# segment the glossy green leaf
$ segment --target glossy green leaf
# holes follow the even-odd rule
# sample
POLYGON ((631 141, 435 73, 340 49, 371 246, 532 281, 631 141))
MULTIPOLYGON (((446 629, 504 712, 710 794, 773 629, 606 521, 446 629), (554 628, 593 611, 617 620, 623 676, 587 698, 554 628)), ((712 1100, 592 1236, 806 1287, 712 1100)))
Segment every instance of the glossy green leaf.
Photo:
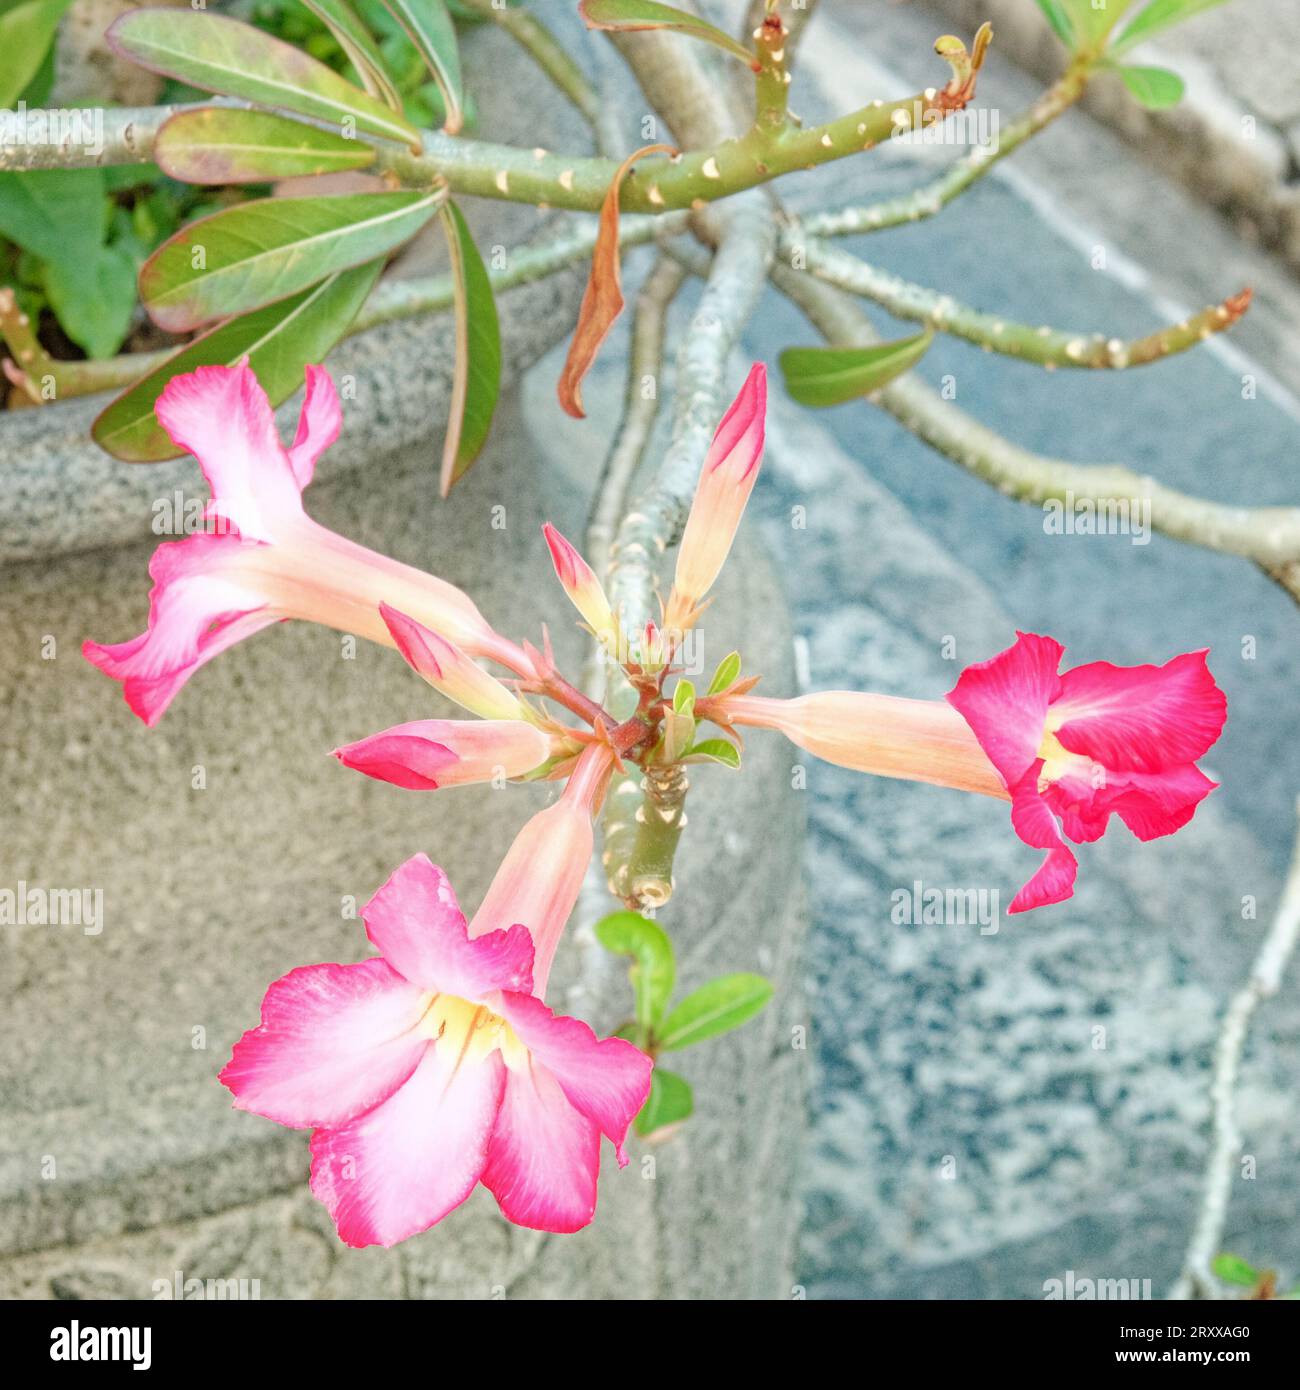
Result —
POLYGON ((689 995, 673 1009, 658 1031, 658 1046, 663 1051, 678 1050, 738 1028, 757 1014, 773 997, 773 985, 764 976, 750 973, 738 973, 719 977, 689 995))
POLYGON ((636 912, 622 911, 605 916, 595 927, 596 937, 607 950, 634 958, 629 973, 634 992, 636 1021, 644 1037, 649 1038, 657 1028, 667 1007, 675 982, 675 963, 671 939, 656 923, 636 912))
POLYGON ((1226 1283, 1244 1287, 1254 1288, 1260 1276, 1253 1266, 1241 1257, 1228 1253, 1221 1253, 1212 1259, 1211 1268, 1216 1277, 1226 1283))
POLYGON ((656 1065, 652 1073, 650 1090, 646 1101, 634 1122, 637 1133, 644 1138, 652 1138, 658 1133, 684 1121, 694 1112, 692 1087, 681 1077, 656 1065))
POLYGON ((1112 51, 1116 53, 1122 52, 1162 30, 1221 4, 1226 0, 1154 0, 1137 14, 1113 43, 1112 51))
POLYGON ((813 407, 828 407, 868 395, 916 365, 932 343, 933 333, 928 330, 903 339, 862 347, 793 348, 783 350, 779 359, 788 393, 796 402, 813 407))
POLYGON ((152 462, 179 456, 183 452, 174 445, 155 419, 154 407, 158 396, 171 378, 204 365, 234 365, 246 355, 274 406, 280 404, 303 385, 305 364, 321 362, 346 331, 378 280, 383 264, 378 260, 367 265, 345 270, 292 297, 221 324, 185 346, 106 407, 94 424, 93 437, 110 455, 128 462, 152 462))
POLYGON ((386 7, 399 22, 429 68, 442 95, 445 109, 444 129, 449 133, 458 133, 464 124, 464 96, 458 46, 454 26, 443 0, 382 0, 386 7))
POLYGON ((446 196, 441 190, 426 194, 415 191, 294 198, 269 198, 238 205, 187 225, 159 248, 140 270, 140 296, 151 318, 165 330, 178 333, 288 297, 338 270, 375 259, 405 242, 426 223, 446 196))
POLYGON ((183 182, 215 185, 270 182, 277 179, 360 169, 374 162, 374 147, 286 117, 262 111, 212 107, 180 111, 165 122, 155 140, 155 159, 164 173, 183 182))
POLYGON ((48 261, 44 269, 43 284, 50 306, 67 335, 93 359, 104 359, 114 356, 128 336, 136 309, 136 261, 122 245, 99 246, 85 261, 77 262, 63 258, 48 261))
POLYGON ((390 74, 378 44, 347 0, 303 0, 304 4, 325 24, 341 47, 368 93, 382 101, 393 110, 401 112, 403 108, 402 98, 390 74))
POLYGON ((1067 9, 1061 0, 1037 0, 1038 6, 1059 38, 1068 46, 1074 46, 1074 29, 1067 9))
POLYGON ((1116 68, 1132 96, 1146 108, 1155 110, 1166 109, 1175 105, 1182 99, 1186 88, 1183 80, 1174 72, 1157 67, 1123 65, 1116 68))
POLYGON ((679 680, 675 688, 672 702, 673 712, 690 717, 693 716, 696 696, 695 688, 692 682, 684 678, 679 680))
POLYGON ((691 14, 654 0, 582 0, 579 10, 589 28, 619 31, 667 29, 709 42, 740 59, 756 71, 758 66, 755 54, 726 32, 691 14))
POLYGON ((723 658, 716 669, 707 690, 708 696, 714 696, 722 693, 731 687, 739 677, 742 663, 739 651, 733 651, 723 658))
POLYGON ((709 762, 721 764, 733 770, 739 770, 741 763, 740 751, 729 741, 722 738, 711 738, 692 744, 681 757, 681 761, 688 763, 698 763, 709 762))
POLYGON ((106 39, 115 52, 149 69, 207 91, 243 99, 317 119, 345 132, 358 131, 418 146, 420 133, 401 116, 314 58, 250 25, 215 13, 149 7, 127 11, 107 30, 106 39))
POLYGON ((462 213, 453 203, 445 203, 440 214, 448 242, 453 280, 456 353, 452 397, 441 467, 441 492, 444 497, 475 461, 488 437, 500 388, 501 350, 499 322, 491 282, 462 213))
POLYGON ((28 0, 0 13, 0 53, 5 54, 0 73, 0 107, 13 107, 39 72, 50 50, 59 22, 73 0, 28 0))

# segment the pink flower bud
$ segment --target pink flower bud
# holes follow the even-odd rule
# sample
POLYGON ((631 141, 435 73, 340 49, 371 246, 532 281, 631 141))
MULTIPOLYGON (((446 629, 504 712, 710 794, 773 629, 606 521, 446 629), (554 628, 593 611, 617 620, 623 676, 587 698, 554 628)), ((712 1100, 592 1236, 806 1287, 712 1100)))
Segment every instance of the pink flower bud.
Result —
POLYGON ((619 641, 619 628, 605 593, 595 573, 572 544, 548 521, 543 528, 557 576, 567 595, 599 641, 608 649, 617 652, 619 641))
POLYGON ((679 550, 673 588, 667 608, 665 627, 671 631, 683 631, 693 624, 699 604, 714 583, 728 555, 759 470, 764 444, 766 401, 766 372, 764 364, 757 362, 719 426, 704 463, 679 550))
POLYGON ((425 681, 454 702, 486 719, 515 720, 531 718, 528 709, 519 698, 477 664, 456 645, 385 603, 381 603, 379 611, 397 648, 410 665, 425 681))
POLYGON ((537 769, 553 755, 552 739, 534 725, 516 720, 443 721, 427 720, 403 723, 333 751, 340 763, 378 780, 409 789, 425 790, 522 776, 537 769))

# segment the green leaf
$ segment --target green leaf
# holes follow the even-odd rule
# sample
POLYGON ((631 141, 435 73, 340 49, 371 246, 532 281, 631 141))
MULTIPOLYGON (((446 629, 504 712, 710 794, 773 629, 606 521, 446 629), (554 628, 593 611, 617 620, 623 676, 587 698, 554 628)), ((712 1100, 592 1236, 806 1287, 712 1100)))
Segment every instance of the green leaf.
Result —
POLYGON ((741 670, 741 658, 738 651, 733 651, 724 658, 717 668, 706 691, 709 696, 718 695, 730 688, 738 678, 741 670))
POLYGON ((773 985, 764 976, 750 973, 739 973, 719 977, 690 994, 674 1008, 659 1030, 658 1045, 661 1050, 670 1051, 689 1046, 738 1028, 758 1013, 773 997, 773 985))
POLYGON ((660 744, 660 761, 666 764, 676 763, 690 746, 696 729, 696 722, 691 715, 679 713, 672 708, 665 712, 662 723, 662 736, 660 744))
POLYGON ((689 717, 693 717, 696 694, 694 685, 690 680, 680 679, 674 691, 672 706, 675 713, 689 717))
POLYGON ((162 171, 174 179, 193 184, 265 183, 282 178, 360 169, 374 162, 374 147, 268 111, 213 108, 179 111, 162 125, 155 142, 155 157, 162 171))
POLYGON ((439 210, 450 252, 454 297, 456 352, 452 397, 441 468, 441 492, 444 497, 475 461, 489 434, 500 387, 501 351, 499 321, 490 279, 460 209, 449 202, 439 210))
POLYGON ((646 1101, 634 1122, 637 1133, 645 1139, 687 1119, 693 1112, 693 1094, 690 1085, 682 1077, 656 1066, 652 1073, 650 1090, 646 1101))
POLYGON ((1258 1281, 1259 1275, 1252 1265, 1241 1257, 1228 1253, 1219 1253, 1211 1262, 1212 1273, 1223 1282, 1239 1286, 1253 1288, 1258 1281))
POLYGON ((1158 110, 1174 106, 1182 99, 1186 85, 1178 75, 1166 69, 1155 67, 1122 65, 1116 69, 1130 92, 1138 102, 1149 109, 1158 110))
POLYGON ((1073 29, 1084 39, 1095 41, 1107 34, 1122 17, 1133 0, 1102 0, 1101 4, 1095 5, 1093 0, 1060 0, 1072 19, 1073 29))
POLYGON ((1224 3, 1224 0, 1152 0, 1152 3, 1135 16, 1113 43, 1110 50, 1115 53, 1123 52, 1157 32, 1224 3))
POLYGON ((621 911, 606 916, 595 926, 595 933, 602 946, 614 953, 631 956, 633 960, 629 975, 634 991, 636 1020, 644 1038, 649 1041, 663 1017, 675 983, 675 963, 671 939, 656 923, 635 912, 621 911))
POLYGON ((932 343, 933 333, 928 329, 922 333, 902 339, 864 347, 790 348, 781 352, 779 360, 788 393, 796 402, 813 407, 827 407, 869 395, 916 365, 932 343))
POLYGON ((149 69, 201 89, 278 108, 323 121, 344 131, 356 130, 418 147, 420 133, 401 116, 320 62, 288 44, 237 20, 203 11, 142 8, 126 12, 107 30, 106 39, 113 51, 149 69))
POLYGON ((75 263, 104 245, 105 180, 101 169, 43 170, 20 173, 0 172, 0 235, 47 261, 65 259, 75 263))
POLYGON ((326 25, 346 55, 368 93, 382 101, 393 110, 400 112, 403 108, 402 98, 389 72, 383 56, 370 32, 346 0, 303 0, 304 4, 326 25))
POLYGON ((128 250, 120 244, 97 248, 92 256, 78 262, 64 258, 51 260, 46 264, 43 282, 50 306, 67 335, 93 359, 111 358, 122 345, 130 330, 136 304, 136 262, 128 250))
POLYGON ((1071 49, 1075 43, 1073 27, 1068 11, 1060 0, 1037 0, 1038 5, 1056 34, 1071 49))
POLYGON ((721 764, 736 771, 740 768, 741 760, 739 751, 734 744, 724 738, 711 738, 693 744, 681 756, 679 760, 686 763, 712 762, 721 764))
POLYGON ((283 299, 341 269, 373 260, 405 242, 427 222, 445 197, 445 190, 288 198, 269 198, 238 205, 186 225, 148 259, 140 273, 140 296, 153 321, 167 331, 179 333, 283 299))
POLYGON ((38 74, 50 50, 59 22, 73 0, 29 0, 6 10, 0 17, 0 50, 5 56, 3 69, 0 73, 0 108, 14 107, 28 86, 38 74))
POLYGON ((667 29, 710 42, 743 61, 756 72, 759 66, 755 54, 727 33, 691 14, 653 0, 581 0, 580 13, 589 28, 619 31, 667 29))
POLYGON ((443 97, 445 109, 444 130, 453 134, 460 131, 464 122, 464 96, 458 47, 453 23, 443 0, 384 0, 384 4, 399 22, 431 72, 443 97))
POLYGON ((383 263, 379 259, 367 265, 345 270, 300 294, 221 324, 187 345, 109 404, 95 422, 92 433, 97 443, 114 457, 129 462, 152 462, 176 457, 185 452, 174 445, 155 419, 154 407, 158 396, 171 378, 204 365, 234 365, 246 355, 273 405, 279 405, 303 385, 305 364, 321 362, 345 332, 377 282, 383 263))

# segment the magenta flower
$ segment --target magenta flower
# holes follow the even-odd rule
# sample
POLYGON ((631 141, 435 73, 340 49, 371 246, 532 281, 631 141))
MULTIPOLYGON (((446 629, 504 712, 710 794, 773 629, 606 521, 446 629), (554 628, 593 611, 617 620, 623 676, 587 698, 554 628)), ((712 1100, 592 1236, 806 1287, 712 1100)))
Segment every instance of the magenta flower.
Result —
POLYGON ((1107 662, 1091 663, 1057 674, 1065 648, 1052 638, 1018 632, 1015 645, 995 657, 966 668, 947 698, 965 719, 1010 792, 1012 825, 1025 844, 1048 851, 1041 866, 1010 903, 1011 914, 1071 897, 1078 864, 1065 839, 1084 844, 1099 839, 1114 812, 1141 841, 1171 834, 1190 821, 1199 802, 1216 786, 1194 764, 1216 741, 1226 720, 1226 699, 1207 668, 1205 651, 1181 654, 1162 666, 1119 667, 1107 662))
POLYGON ((493 1193, 505 1217, 519 1225, 564 1234, 590 1223, 596 1204, 601 1134, 613 1143, 622 1167, 626 1132, 648 1093, 652 1063, 630 1043, 614 1038, 601 1041, 579 1020, 554 1014, 534 993, 534 940, 523 924, 472 935, 444 872, 419 854, 402 865, 362 910, 368 936, 381 955, 354 965, 324 964, 297 968, 271 986, 262 1004, 262 1022, 240 1039, 220 1079, 235 1095, 235 1105, 292 1127, 313 1127, 311 1185, 349 1246, 392 1245, 432 1226, 465 1200, 480 1181, 493 1193))
POLYGON ((174 443, 194 454, 213 493, 204 513, 206 531, 159 547, 149 563, 153 582, 147 631, 129 641, 110 645, 87 641, 82 648, 87 659, 121 684, 129 706, 148 725, 156 723, 180 688, 198 668, 231 645, 277 621, 299 617, 390 645, 394 643, 378 607, 385 600, 416 616, 475 656, 514 657, 512 646, 492 630, 468 596, 453 585, 364 548, 316 524, 304 513, 301 496, 322 453, 337 439, 343 417, 333 383, 322 367, 308 366, 306 395, 294 443, 286 450, 277 435, 270 403, 250 367, 207 366, 172 379, 157 401, 157 416, 174 443))
POLYGON ((334 756, 345 766, 382 781, 415 791, 490 781, 497 777, 518 778, 538 769, 551 758, 556 741, 534 725, 518 720, 485 720, 475 721, 423 720, 404 723, 334 750, 334 756))

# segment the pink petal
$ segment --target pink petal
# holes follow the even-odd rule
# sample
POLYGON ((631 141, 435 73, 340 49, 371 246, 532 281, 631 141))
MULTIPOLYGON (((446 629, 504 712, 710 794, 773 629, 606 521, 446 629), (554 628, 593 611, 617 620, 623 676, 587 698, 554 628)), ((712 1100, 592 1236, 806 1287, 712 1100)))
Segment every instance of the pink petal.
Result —
POLYGON ((122 684, 124 696, 134 712, 152 727, 193 672, 234 643, 279 620, 280 615, 266 606, 264 597, 239 582, 236 565, 251 544, 236 535, 199 534, 159 546, 150 561, 150 573, 155 582, 150 595, 150 612, 147 631, 124 643, 102 644, 87 640, 82 647, 84 658, 122 684))
POLYGON ((228 518, 247 537, 269 539, 277 518, 301 515, 300 487, 278 436, 270 403, 248 364, 233 367, 206 366, 173 378, 156 401, 156 416, 175 444, 195 455, 214 495, 208 515, 228 518))
POLYGON ((570 1103, 600 1129, 616 1146, 620 1167, 628 1162, 622 1147, 628 1128, 648 1096, 653 1065, 649 1058, 632 1044, 616 1037, 599 1040, 584 1021, 556 1014, 540 1000, 530 995, 508 992, 502 995, 499 1011, 537 1062, 552 1072, 570 1103))
POLYGON ((410 721, 333 751, 341 763, 372 777, 409 789, 422 790, 521 776, 540 766, 551 754, 551 741, 538 727, 520 720, 480 720, 469 721, 447 720, 410 721))
POLYGON ((401 865, 361 910, 369 938, 397 973, 421 987, 477 1001, 497 990, 532 990, 533 941, 524 925, 488 932, 469 940, 467 925, 445 872, 420 853, 401 865))
POLYGON ((497 1051, 476 1062, 462 1061, 442 1048, 429 1046, 412 1075, 391 1097, 341 1128, 318 1129, 312 1138, 311 1189, 330 1211, 342 1240, 350 1246, 391 1245, 429 1228, 466 1199, 482 1174, 503 1091, 505 1068, 497 1051))
POLYGON ((410 984, 378 958, 353 965, 323 964, 297 968, 270 986, 263 1000, 260 1025, 242 1035, 219 1079, 234 1093, 236 1106, 292 1127, 337 1126, 388 1098, 412 1074, 430 1041, 415 1030, 428 1004, 428 993, 410 984))
POLYGON ((481 1180, 493 1192, 504 1215, 518 1226, 558 1233, 573 1233, 590 1223, 596 1207, 600 1135, 596 1125, 572 1105, 554 1076, 547 1068, 535 1062, 525 1070, 509 1070, 504 1095, 481 1180))
POLYGON ((1015 786, 1038 756, 1049 706, 1056 697, 1060 682, 1057 672, 1064 648, 1052 638, 1018 632, 1014 646, 988 660, 967 667, 946 700, 961 713, 1009 789, 1015 786))
POLYGON ((342 425, 342 412, 337 392, 329 374, 322 366, 306 365, 306 392, 294 441, 287 454, 300 493, 311 482, 316 464, 320 457, 338 438, 342 425))
POLYGON ((1131 773, 1124 776, 1122 788, 1110 805, 1137 838, 1147 841, 1174 833, 1191 820, 1199 803, 1218 785, 1193 765, 1183 765, 1164 772, 1151 774, 1131 773))
POLYGON ((1123 667, 1106 662, 1093 662, 1065 672, 1051 714, 1061 743, 1068 751, 1085 754, 1112 768, 1153 772, 1198 758, 1218 739, 1226 718, 1226 697, 1209 672, 1204 650, 1177 656, 1164 665, 1123 667))
POLYGON ((1077 871, 1077 860, 1065 844, 1049 806, 1036 789, 1039 765, 1036 761, 1012 790, 1011 818, 1014 830, 1027 845, 1048 851, 1042 865, 1014 897, 1008 908, 1008 915, 1069 899, 1072 894, 1077 871))

